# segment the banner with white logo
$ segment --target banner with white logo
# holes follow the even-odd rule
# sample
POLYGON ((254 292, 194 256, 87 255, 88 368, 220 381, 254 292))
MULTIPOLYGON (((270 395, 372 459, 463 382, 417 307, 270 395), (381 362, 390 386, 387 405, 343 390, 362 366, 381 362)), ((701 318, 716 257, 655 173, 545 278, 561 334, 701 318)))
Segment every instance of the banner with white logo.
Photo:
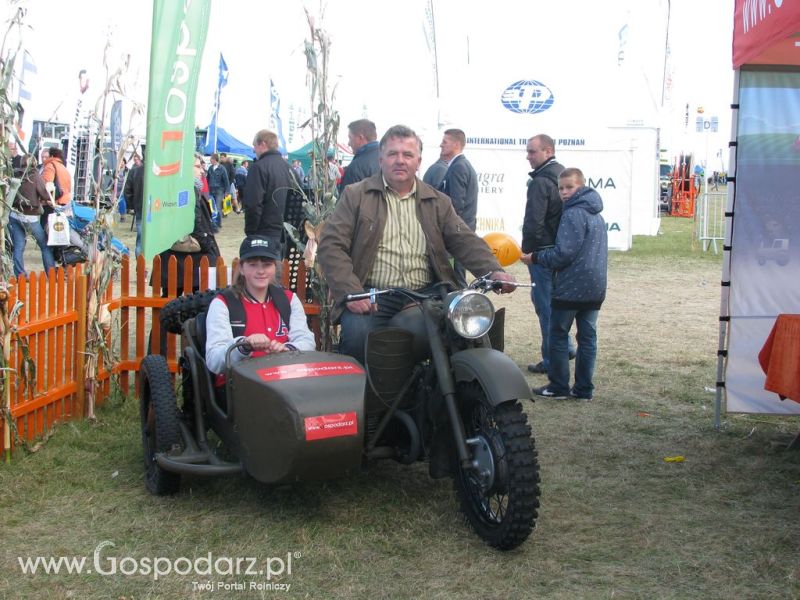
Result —
MULTIPOLYGON (((468 147, 464 153, 478 174, 479 190, 477 221, 477 233, 482 236, 490 232, 502 231, 511 235, 520 243, 527 196, 528 173, 532 170, 525 159, 525 146, 501 149, 481 147, 468 147)), ((587 186, 594 188, 602 197, 604 208, 602 214, 608 229, 609 249, 628 250, 632 244, 631 221, 631 188, 633 153, 629 150, 593 151, 569 150, 559 150, 555 156, 564 167, 578 167, 585 174, 587 186)))
POLYGON ((194 226, 194 191, 193 157, 195 142, 195 101, 199 71, 208 25, 211 0, 197 0, 188 3, 154 0, 147 126, 147 153, 144 158, 145 170, 143 208, 143 253, 148 261, 160 252, 170 247, 176 240, 192 231, 194 226))

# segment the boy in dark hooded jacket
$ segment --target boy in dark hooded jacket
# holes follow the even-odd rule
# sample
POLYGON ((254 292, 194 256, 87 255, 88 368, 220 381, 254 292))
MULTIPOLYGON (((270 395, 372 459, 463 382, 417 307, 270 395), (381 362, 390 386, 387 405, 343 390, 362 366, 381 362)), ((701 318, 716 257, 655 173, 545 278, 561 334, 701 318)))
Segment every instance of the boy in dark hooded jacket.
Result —
POLYGON ((549 385, 533 389, 535 394, 555 399, 576 398, 580 400, 591 400, 594 388, 592 380, 596 360, 597 346, 596 328, 599 311, 606 294, 608 245, 606 223, 600 214, 603 208, 602 199, 594 189, 586 187, 583 173, 577 168, 566 168, 559 177, 559 194, 564 203, 555 246, 532 253, 532 261, 552 269, 554 273, 550 325, 550 367, 548 371, 549 385), (569 389, 569 368, 568 337, 572 322, 576 322, 578 347, 575 365, 575 386, 569 389))

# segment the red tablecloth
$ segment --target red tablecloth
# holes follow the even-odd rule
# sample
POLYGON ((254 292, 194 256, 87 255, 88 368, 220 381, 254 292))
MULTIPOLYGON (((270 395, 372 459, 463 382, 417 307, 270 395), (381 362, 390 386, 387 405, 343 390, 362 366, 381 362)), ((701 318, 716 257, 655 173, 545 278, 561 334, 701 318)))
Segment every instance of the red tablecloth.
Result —
POLYGON ((789 398, 800 403, 800 315, 794 314, 780 314, 777 319, 763 347, 758 356, 759 362, 767 377, 763 388, 773 392, 784 398, 789 398))

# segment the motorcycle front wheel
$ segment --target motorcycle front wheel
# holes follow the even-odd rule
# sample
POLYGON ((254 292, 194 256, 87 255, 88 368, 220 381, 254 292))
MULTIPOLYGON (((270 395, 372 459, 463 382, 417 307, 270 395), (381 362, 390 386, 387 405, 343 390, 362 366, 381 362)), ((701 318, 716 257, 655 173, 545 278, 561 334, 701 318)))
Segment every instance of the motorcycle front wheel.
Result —
POLYGON ((478 469, 464 469, 459 465, 456 470, 455 486, 465 518, 479 536, 490 545, 502 550, 510 550, 522 544, 533 530, 538 513, 540 491, 539 484, 539 466, 531 429, 519 401, 506 402, 497 406, 491 406, 484 391, 477 383, 459 384, 458 394, 468 447, 474 460, 478 465, 478 469))

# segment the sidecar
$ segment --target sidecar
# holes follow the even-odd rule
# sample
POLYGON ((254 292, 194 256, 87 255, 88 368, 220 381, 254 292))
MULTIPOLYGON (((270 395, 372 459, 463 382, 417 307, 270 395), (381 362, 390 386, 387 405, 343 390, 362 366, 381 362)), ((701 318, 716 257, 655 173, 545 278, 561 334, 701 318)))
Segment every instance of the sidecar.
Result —
POLYGON ((345 356, 322 352, 290 352, 248 359, 228 366, 224 386, 217 385, 216 376, 207 369, 204 358, 205 340, 205 312, 183 323, 182 335, 183 349, 179 364, 181 405, 179 409, 173 379, 163 355, 148 355, 143 359, 141 369, 141 429, 146 471, 146 487, 153 494, 170 494, 179 490, 181 475, 215 476, 246 473, 262 483, 276 484, 343 477, 357 470, 361 464, 365 427, 364 394, 366 377, 363 367, 355 360, 345 356))

